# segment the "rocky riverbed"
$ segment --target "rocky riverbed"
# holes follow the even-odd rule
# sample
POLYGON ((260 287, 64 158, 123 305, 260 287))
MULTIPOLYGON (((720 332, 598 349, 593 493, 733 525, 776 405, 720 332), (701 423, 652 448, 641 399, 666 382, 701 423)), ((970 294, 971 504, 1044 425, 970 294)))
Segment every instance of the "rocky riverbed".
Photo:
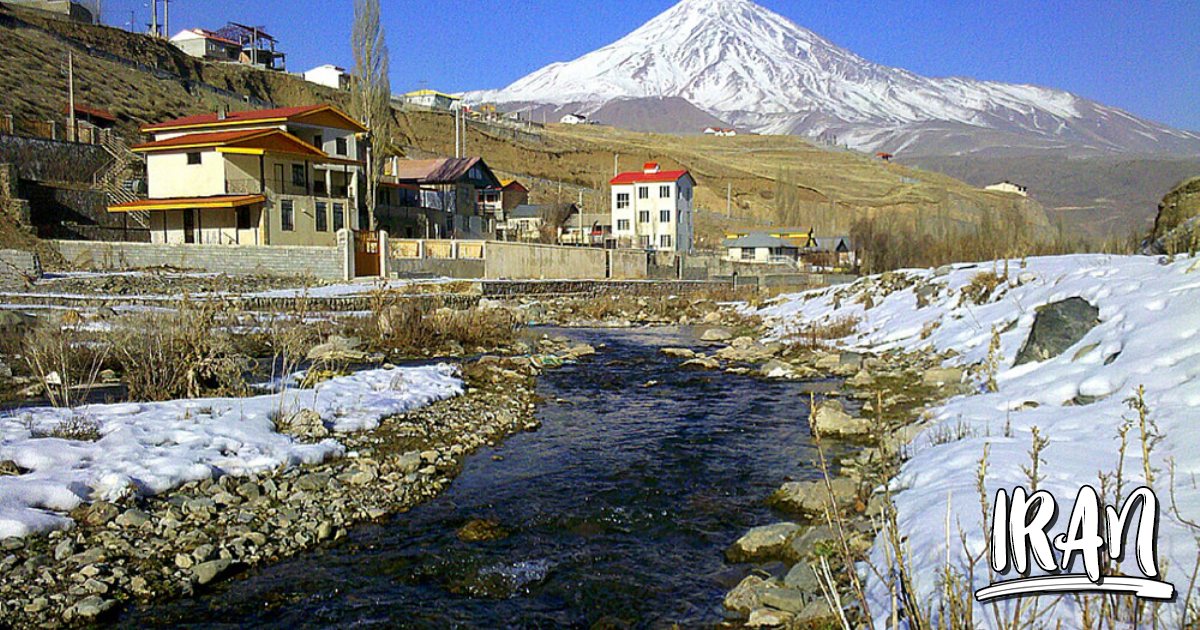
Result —
MULTIPOLYGON (((441 492, 458 472, 462 458, 483 445, 493 445, 516 432, 535 429, 533 379, 539 369, 527 359, 486 357, 463 368, 469 387, 466 394, 387 420, 374 432, 338 435, 349 456, 324 464, 245 477, 224 476, 216 480, 186 485, 164 496, 132 498, 116 503, 97 501, 72 513, 78 527, 44 536, 0 541, 0 624, 18 628, 74 626, 99 621, 127 603, 153 601, 190 594, 251 565, 273 561, 345 536, 349 526, 407 509, 441 492)), ((304 434, 312 428, 296 422, 283 430, 304 434)), ((547 340, 545 350, 567 349, 547 340)))

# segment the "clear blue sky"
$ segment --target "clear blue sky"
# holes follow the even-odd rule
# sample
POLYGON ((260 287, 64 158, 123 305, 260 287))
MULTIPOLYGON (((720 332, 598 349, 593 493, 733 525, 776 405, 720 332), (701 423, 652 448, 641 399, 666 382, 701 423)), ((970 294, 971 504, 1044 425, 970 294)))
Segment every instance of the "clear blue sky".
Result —
MULTIPOLYGON (((846 2, 819 0, 757 0, 761 4, 868 59, 931 76, 958 76, 1056 87, 1178 127, 1200 129, 1200 0, 881 0, 846 2)), ((385 0, 381 1, 391 53, 393 90, 400 92, 424 84, 447 92, 501 87, 550 62, 570 60, 619 38, 674 4, 673 0, 385 0)), ((289 53, 288 68, 298 72, 323 63, 352 66, 349 38, 352 0, 172 0, 171 31, 193 26, 216 28, 230 20, 265 26, 289 53)), ((149 0, 107 0, 104 5, 106 23, 125 27, 135 9, 139 25, 149 22, 149 0)))

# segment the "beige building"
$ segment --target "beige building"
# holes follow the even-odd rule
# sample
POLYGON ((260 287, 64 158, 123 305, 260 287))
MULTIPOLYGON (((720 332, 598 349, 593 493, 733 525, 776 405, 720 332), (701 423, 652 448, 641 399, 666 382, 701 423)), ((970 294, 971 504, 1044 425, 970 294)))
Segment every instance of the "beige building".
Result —
POLYGON ((690 252, 693 244, 693 195, 696 182, 687 170, 662 171, 657 163, 645 163, 642 171, 621 173, 610 181, 613 234, 618 247, 677 252, 690 252))
POLYGON ((134 212, 147 214, 152 242, 254 245, 335 245, 338 229, 373 230, 373 218, 360 201, 360 180, 365 149, 359 139, 367 129, 332 106, 318 105, 268 110, 210 114, 188 117, 143 127, 155 140, 133 148, 146 157, 149 199, 110 206, 109 212, 134 212))
POLYGON ((1006 180, 985 187, 985 190, 1014 194, 1026 197, 1028 196, 1028 191, 1027 187, 1006 180))

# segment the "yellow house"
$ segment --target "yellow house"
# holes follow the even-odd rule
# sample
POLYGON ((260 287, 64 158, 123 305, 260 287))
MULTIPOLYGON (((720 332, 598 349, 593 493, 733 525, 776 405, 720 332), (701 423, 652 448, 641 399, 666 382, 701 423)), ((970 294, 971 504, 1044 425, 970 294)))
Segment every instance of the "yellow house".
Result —
POLYGON ((255 245, 333 245, 338 229, 374 230, 372 215, 361 201, 360 188, 364 166, 366 127, 329 105, 311 106, 193 116, 143 127, 155 140, 132 149, 146 157, 149 199, 110 206, 109 212, 135 212, 147 215, 152 242, 255 245))
POLYGON ((771 228, 760 228, 756 229, 748 228, 732 228, 727 230, 725 234, 726 239, 731 240, 748 237, 752 235, 764 235, 785 241, 790 245, 800 249, 813 248, 816 244, 816 239, 812 228, 790 227, 775 227, 771 228))

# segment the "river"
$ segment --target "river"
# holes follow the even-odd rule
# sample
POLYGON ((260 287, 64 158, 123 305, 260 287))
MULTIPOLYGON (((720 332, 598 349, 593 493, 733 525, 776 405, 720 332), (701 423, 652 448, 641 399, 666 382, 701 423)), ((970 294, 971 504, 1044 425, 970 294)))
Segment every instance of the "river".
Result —
POLYGON ((686 371, 657 350, 667 346, 699 347, 690 330, 662 329, 553 331, 602 347, 597 355, 539 377, 541 430, 513 437, 500 446, 473 454, 446 493, 410 512, 352 530, 347 539, 301 556, 254 569, 193 598, 127 611, 117 625, 136 627, 188 624, 194 627, 548 627, 714 625, 724 618, 721 599, 751 568, 726 564, 722 551, 749 528, 779 520, 762 501, 785 480, 817 478, 806 420, 809 384, 767 381, 719 372, 686 371), (470 519, 493 519, 510 534, 499 541, 460 542, 455 531, 470 519))

